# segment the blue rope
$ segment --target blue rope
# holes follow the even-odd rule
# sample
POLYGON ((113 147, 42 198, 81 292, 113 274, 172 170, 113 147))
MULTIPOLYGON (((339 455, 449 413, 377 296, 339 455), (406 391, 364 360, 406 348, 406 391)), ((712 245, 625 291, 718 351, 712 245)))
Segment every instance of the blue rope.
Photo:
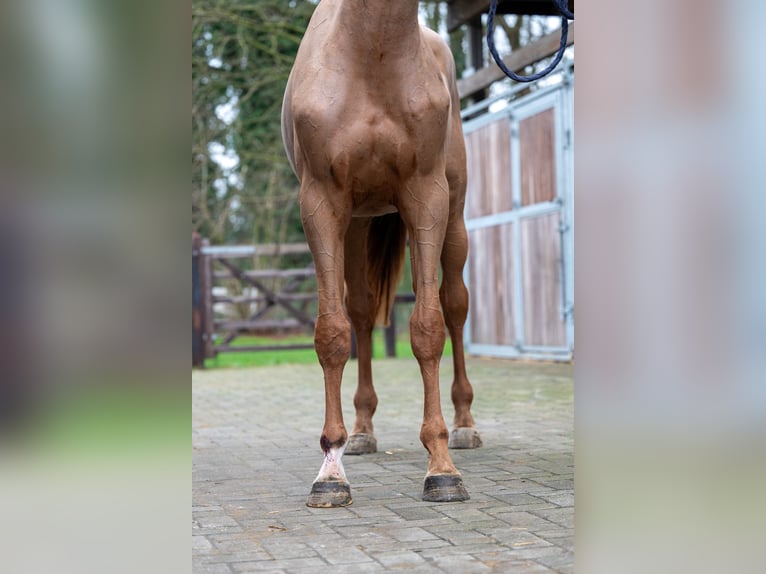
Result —
POLYGON ((561 60, 567 45, 568 25, 568 19, 574 20, 574 14, 568 10, 567 4, 567 0, 552 0, 557 9, 561 15, 561 36, 560 45, 555 57, 548 67, 541 71, 527 76, 520 76, 507 67, 498 53, 494 41, 494 19, 497 7, 497 0, 491 0, 488 16, 487 29, 487 42, 489 50, 500 69, 509 77, 518 82, 533 82, 547 75, 554 70, 561 60))
POLYGON ((575 20, 574 13, 568 10, 567 0, 552 0, 554 4, 558 10, 560 14, 570 20, 575 20))

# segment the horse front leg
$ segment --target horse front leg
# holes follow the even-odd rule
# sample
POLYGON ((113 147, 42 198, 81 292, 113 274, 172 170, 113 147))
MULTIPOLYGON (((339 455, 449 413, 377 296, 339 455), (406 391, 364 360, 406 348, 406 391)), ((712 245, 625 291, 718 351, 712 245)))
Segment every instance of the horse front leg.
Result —
POLYGON ((343 420, 340 391, 343 369, 350 355, 351 340, 350 325, 343 308, 344 249, 343 240, 350 216, 350 210, 346 210, 335 198, 341 195, 312 181, 301 186, 301 214, 303 226, 314 260, 318 289, 318 311, 315 329, 315 349, 324 374, 325 394, 325 419, 320 441, 324 459, 307 500, 307 507, 336 507, 349 505, 352 501, 349 484, 342 463, 342 458, 347 441, 347 433, 343 420))
POLYGON ((416 294, 416 301, 410 321, 410 333, 413 352, 419 364, 424 386, 424 412, 420 435, 421 441, 429 454, 428 468, 424 482, 423 500, 443 502, 468 500, 469 496, 448 451, 448 431, 441 410, 439 383, 439 367, 445 341, 445 325, 440 308, 439 283, 438 273, 440 256, 445 235, 449 209, 449 201, 446 178, 437 177, 408 185, 401 207, 402 215, 409 228, 414 289, 416 294))

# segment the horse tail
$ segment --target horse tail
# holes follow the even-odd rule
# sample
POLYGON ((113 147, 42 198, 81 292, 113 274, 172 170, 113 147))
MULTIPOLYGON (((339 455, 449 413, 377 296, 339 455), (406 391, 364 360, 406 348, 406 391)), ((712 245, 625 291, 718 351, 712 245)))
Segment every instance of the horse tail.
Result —
POLYGON ((397 284, 402 274, 407 233, 405 225, 398 212, 372 218, 368 233, 367 250, 368 280, 374 299, 374 307, 376 311, 376 324, 388 326, 390 322, 390 314, 393 307, 397 284))

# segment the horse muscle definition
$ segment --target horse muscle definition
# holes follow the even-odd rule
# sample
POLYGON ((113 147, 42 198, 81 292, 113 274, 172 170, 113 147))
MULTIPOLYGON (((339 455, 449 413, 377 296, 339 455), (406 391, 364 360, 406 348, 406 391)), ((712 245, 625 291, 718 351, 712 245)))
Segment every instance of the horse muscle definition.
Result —
POLYGON ((300 201, 303 226, 314 259, 318 285, 318 311, 314 344, 325 377, 325 420, 320 442, 325 457, 306 504, 322 508, 351 504, 350 488, 342 464, 342 455, 375 452, 377 446, 372 420, 378 402, 371 378, 371 331, 376 323, 387 321, 404 261, 405 242, 409 236, 415 305, 410 321, 411 345, 419 364, 424 386, 424 411, 420 439, 430 455, 422 499, 437 501, 465 500, 469 497, 447 448, 477 448, 481 443, 470 409, 474 394, 465 371, 462 334, 468 308, 468 294, 462 276, 467 254, 467 237, 463 217, 466 182, 466 161, 453 59, 444 40, 419 24, 417 0, 324 0, 317 6, 301 44, 286 90, 282 115, 283 138, 288 156, 301 184, 300 201), (341 376, 350 353, 352 323, 357 337, 359 378, 354 400, 356 416, 350 436, 343 422, 340 397, 341 376), (453 342, 454 372, 451 395, 455 410, 454 427, 450 436, 442 414, 439 393, 439 365, 445 340, 445 322, 453 342))

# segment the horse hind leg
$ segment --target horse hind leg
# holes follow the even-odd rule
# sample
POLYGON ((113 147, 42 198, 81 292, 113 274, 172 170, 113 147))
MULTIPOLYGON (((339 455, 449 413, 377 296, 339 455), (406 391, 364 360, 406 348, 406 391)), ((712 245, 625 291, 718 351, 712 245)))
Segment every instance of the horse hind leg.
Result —
POLYGON ((378 402, 372 379, 371 361, 372 357, 372 331, 375 320, 375 300, 368 281, 367 240, 370 224, 370 218, 353 218, 346 234, 345 253, 346 308, 356 335, 357 345, 358 381, 354 398, 355 422, 344 453, 348 455, 359 455, 377 452, 377 443, 374 433, 372 418, 376 410, 378 402))
POLYGON ((469 302, 468 292, 463 280, 463 269, 466 261, 468 248, 467 235, 461 215, 455 214, 449 220, 441 257, 443 276, 440 291, 440 298, 445 317, 445 321, 452 341, 454 379, 451 388, 451 398, 455 409, 454 426, 449 439, 449 448, 458 449, 469 449, 481 447, 482 442, 470 410, 473 399, 473 390, 466 373, 463 340, 463 328, 466 320, 469 302))

